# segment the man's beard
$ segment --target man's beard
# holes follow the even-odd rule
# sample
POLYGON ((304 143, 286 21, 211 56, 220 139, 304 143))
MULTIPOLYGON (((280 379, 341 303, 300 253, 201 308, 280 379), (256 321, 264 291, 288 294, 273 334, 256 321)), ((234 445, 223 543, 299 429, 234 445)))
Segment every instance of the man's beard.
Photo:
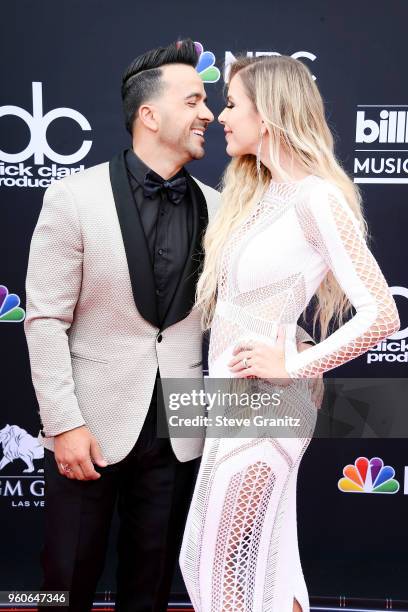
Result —
POLYGON ((197 136, 191 136, 190 133, 187 137, 183 137, 178 139, 162 138, 161 143, 168 151, 173 152, 173 161, 175 156, 180 160, 180 164, 184 165, 194 160, 198 160, 203 158, 205 154, 204 147, 198 142, 196 143, 191 139, 197 136))
POLYGON ((190 141, 188 147, 188 151, 192 160, 198 160, 203 158, 205 154, 204 145, 197 142, 196 144, 190 141))

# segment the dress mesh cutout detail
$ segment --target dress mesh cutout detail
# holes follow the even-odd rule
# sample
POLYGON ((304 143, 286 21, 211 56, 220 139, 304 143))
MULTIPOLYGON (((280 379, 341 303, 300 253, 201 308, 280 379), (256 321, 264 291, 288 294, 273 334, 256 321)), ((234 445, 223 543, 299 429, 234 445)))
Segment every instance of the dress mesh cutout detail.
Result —
MULTIPOLYGON (((209 378, 234 379, 227 365, 237 344, 251 346, 254 342, 275 343, 278 326, 284 325, 286 368, 290 376, 300 379, 316 376, 357 357, 399 328, 399 319, 395 304, 385 280, 374 258, 368 249, 352 212, 340 191, 327 181, 312 176, 290 183, 272 183, 260 202, 256 204, 244 222, 232 232, 223 250, 219 274, 218 299, 212 326, 209 353, 209 378), (296 323, 330 269, 357 312, 349 321, 323 341, 299 354, 296 345, 296 323)), ((196 612, 292 612, 294 598, 305 612, 309 612, 309 603, 298 552, 296 514, 296 484, 299 465, 313 433, 316 415, 307 380, 300 380, 287 388, 275 416, 289 414, 299 417, 302 425, 296 438, 270 438, 267 426, 253 437, 206 439, 198 478, 187 522, 180 560, 183 577, 196 612)), ((274 392, 268 380, 251 380, 252 392, 274 392)))

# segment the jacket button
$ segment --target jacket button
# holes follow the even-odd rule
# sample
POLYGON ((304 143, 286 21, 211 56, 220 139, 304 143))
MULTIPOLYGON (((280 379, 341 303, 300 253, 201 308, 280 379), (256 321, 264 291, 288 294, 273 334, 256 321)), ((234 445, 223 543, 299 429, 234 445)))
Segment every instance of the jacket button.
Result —
POLYGON ((162 334, 159 334, 157 337, 157 341, 159 344, 162 340, 163 339, 162 334))

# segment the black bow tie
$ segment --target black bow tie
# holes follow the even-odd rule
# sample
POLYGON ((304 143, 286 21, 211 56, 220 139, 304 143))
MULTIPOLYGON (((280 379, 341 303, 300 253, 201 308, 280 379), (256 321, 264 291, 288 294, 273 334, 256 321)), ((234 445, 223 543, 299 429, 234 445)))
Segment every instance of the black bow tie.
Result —
POLYGON ((187 190, 187 185, 186 178, 182 177, 169 181, 164 180, 158 175, 152 171, 146 173, 143 186, 144 194, 147 197, 151 197, 164 188, 166 192, 169 200, 175 204, 179 204, 182 200, 187 190))

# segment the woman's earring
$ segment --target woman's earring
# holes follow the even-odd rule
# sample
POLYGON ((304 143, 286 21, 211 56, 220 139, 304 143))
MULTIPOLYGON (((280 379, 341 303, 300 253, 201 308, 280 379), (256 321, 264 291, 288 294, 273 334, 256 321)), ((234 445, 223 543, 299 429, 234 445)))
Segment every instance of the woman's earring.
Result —
POLYGON ((263 133, 261 128, 260 134, 260 138, 257 149, 256 162, 256 166, 258 177, 259 178, 260 177, 261 167, 261 152, 263 140, 263 133))

